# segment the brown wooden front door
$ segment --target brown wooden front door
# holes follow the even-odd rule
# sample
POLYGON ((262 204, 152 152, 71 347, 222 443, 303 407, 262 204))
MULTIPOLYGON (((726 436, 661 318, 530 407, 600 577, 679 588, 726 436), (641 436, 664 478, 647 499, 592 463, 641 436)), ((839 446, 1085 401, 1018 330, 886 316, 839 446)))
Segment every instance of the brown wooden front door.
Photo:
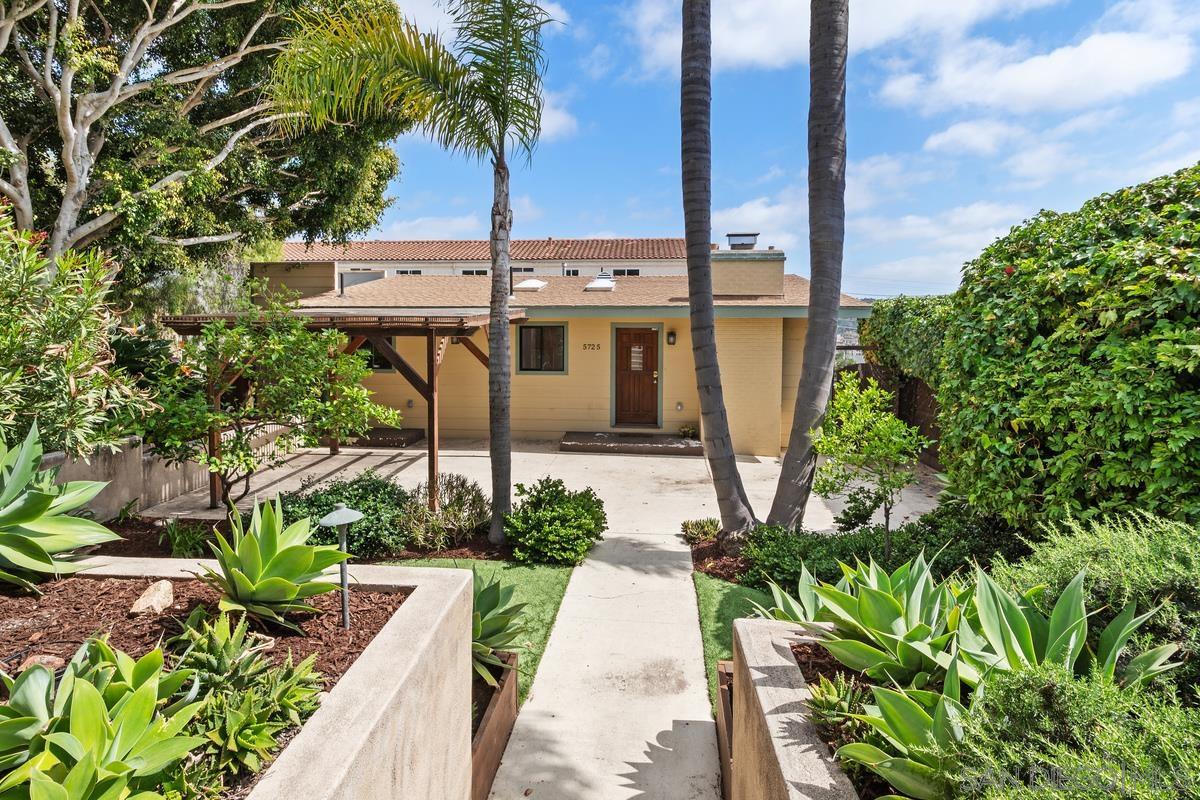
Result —
POLYGON ((615 420, 616 424, 658 425, 658 388, 659 372, 658 345, 659 331, 652 328, 623 328, 616 328, 616 403, 615 420))

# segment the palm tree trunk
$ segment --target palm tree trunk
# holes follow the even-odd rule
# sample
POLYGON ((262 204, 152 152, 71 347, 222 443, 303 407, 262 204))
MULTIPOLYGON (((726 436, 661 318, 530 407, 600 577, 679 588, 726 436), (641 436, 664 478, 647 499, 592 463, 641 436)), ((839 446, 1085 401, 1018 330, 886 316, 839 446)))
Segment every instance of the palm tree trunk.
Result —
POLYGON ((490 245, 492 265, 489 341, 489 447, 492 478, 492 517, 489 541, 497 545, 504 541, 503 519, 511 509, 511 433, 510 410, 511 387, 509 309, 510 285, 510 235, 512 223, 510 200, 509 171, 502 146, 494 161, 494 198, 491 217, 490 245))
POLYGON ((811 287, 804 355, 790 437, 768 523, 796 529, 802 524, 817 463, 810 432, 820 424, 826 409, 833 380, 837 320, 840 304, 845 215, 846 126, 845 111, 849 0, 811 0, 810 51, 810 105, 808 123, 809 179, 809 234, 811 287))
POLYGON ((692 346, 701 414, 704 449, 716 492, 722 526, 721 543, 723 549, 736 550, 745 531, 754 525, 755 519, 737 468, 724 400, 717 353, 711 263, 711 0, 684 0, 681 91, 681 133, 682 183, 692 346))

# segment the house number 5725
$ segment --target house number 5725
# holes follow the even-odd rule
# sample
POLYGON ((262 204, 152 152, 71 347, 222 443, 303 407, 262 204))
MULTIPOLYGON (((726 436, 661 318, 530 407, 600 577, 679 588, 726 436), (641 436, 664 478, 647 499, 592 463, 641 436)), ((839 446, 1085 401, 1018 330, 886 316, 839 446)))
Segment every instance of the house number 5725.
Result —
POLYGON ((598 351, 601 349, 601 345, 597 343, 583 343, 583 350, 588 351, 598 351))

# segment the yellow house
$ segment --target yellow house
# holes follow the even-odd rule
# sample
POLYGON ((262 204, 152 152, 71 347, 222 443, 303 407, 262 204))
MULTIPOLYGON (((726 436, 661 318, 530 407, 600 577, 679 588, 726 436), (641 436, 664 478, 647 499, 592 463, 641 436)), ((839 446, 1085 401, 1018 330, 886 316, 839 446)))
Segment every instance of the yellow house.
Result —
MULTIPOLYGON (((515 272, 511 307, 525 316, 513 324, 511 427, 515 438, 558 439, 568 431, 676 433, 682 425, 698 425, 699 407, 692 353, 682 240, 556 240, 561 242, 673 242, 675 249, 645 248, 661 260, 655 275, 627 266, 614 277, 601 253, 598 263, 573 266, 558 253, 545 262, 563 261, 556 275, 545 269, 515 272)), ((785 255, 779 250, 713 249, 713 275, 718 355, 734 447, 740 453, 774 457, 786 444, 803 355, 809 286, 805 278, 784 273, 785 255)), ((427 274, 378 259, 372 280, 348 283, 339 277, 349 271, 332 258, 255 265, 255 274, 300 293, 303 312, 324 315, 486 315, 491 279, 467 266, 460 272, 427 274)), ((446 347, 438 374, 440 435, 445 438, 488 436, 487 373, 471 350, 487 353, 486 333, 478 330, 466 347, 446 347)), ((366 383, 379 402, 396 408, 415 425, 426 416, 426 399, 383 359, 373 358, 376 370, 366 383)), ((425 364, 425 340, 399 336, 392 339, 394 350, 410 364, 425 364)), ((868 303, 843 295, 842 316, 859 318, 870 313, 868 303)), ((637 247, 612 250, 611 262, 636 263, 637 247)), ((427 258, 442 243, 432 242, 416 254, 427 258)), ((515 266, 529 265, 530 259, 516 259, 515 266)))

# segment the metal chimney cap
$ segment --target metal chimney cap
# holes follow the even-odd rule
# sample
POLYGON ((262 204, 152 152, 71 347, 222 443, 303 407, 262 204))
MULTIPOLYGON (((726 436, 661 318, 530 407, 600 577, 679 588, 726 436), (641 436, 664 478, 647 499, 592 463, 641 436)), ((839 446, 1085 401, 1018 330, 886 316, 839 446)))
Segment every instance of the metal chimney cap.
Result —
POLYGON ((318 525, 324 527, 336 527, 351 524, 362 519, 364 515, 359 511, 349 508, 343 503, 335 503, 334 510, 319 520, 318 525))
POLYGON ((756 248, 759 232, 731 232, 726 235, 731 250, 752 250, 756 248))

